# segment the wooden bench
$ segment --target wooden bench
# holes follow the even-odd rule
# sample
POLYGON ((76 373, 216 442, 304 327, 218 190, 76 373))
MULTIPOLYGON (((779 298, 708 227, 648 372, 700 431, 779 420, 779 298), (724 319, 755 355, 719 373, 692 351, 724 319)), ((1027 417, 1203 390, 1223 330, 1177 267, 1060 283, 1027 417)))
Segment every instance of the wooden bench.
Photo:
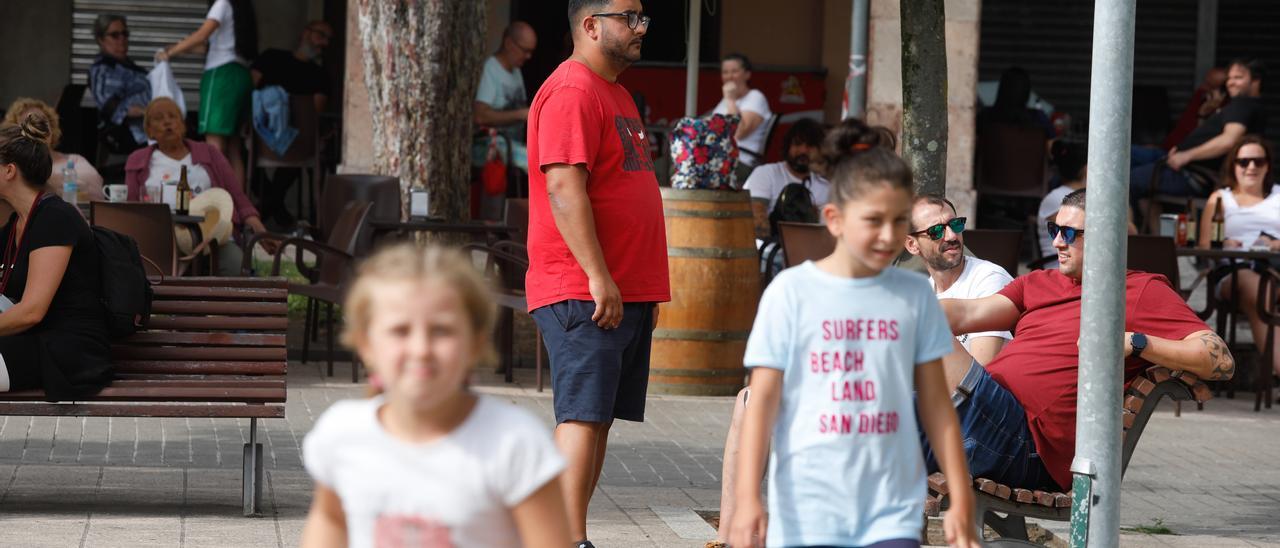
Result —
POLYGON ((168 278, 156 286, 149 328, 111 344, 116 379, 95 396, 83 400, 51 403, 39 389, 0 394, 0 415, 33 416, 249 418, 250 422, 249 442, 243 448, 242 493, 244 516, 257 515, 260 506, 263 470, 262 446, 257 437, 257 419, 285 417, 287 300, 286 280, 279 278, 168 278))
MULTIPOLYGON (((1003 538, 1028 540, 1025 517, 1058 521, 1069 521, 1072 501, 1070 492, 1049 492, 1015 488, 984 478, 974 480, 975 502, 975 517, 997 532, 1003 538), (1006 514, 1002 519, 997 513, 1006 514)), ((1124 434, 1122 450, 1122 476, 1128 464, 1140 437, 1151 415, 1162 397, 1166 396, 1175 401, 1193 401, 1202 403, 1212 398, 1212 391, 1192 373, 1172 370, 1161 366, 1153 366, 1132 381, 1125 394, 1122 412, 1124 434)), ((925 511, 927 516, 936 516, 948 507, 950 487, 941 473, 934 473, 928 477, 929 495, 926 500, 925 511)))

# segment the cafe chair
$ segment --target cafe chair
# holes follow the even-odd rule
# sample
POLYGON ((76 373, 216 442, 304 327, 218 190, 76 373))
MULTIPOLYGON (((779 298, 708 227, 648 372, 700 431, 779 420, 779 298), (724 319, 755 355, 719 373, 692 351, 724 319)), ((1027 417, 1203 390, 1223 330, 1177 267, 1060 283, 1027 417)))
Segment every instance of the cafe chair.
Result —
MULTIPOLYGON (((528 256, 503 249, 500 244, 513 242, 500 241, 490 245, 474 243, 463 246, 463 250, 483 257, 483 274, 492 281, 495 288, 493 296, 499 307, 499 317, 495 339, 500 352, 500 365, 506 383, 514 382, 514 312, 528 313, 527 302, 524 286, 524 276, 528 269, 528 256)), ((543 391, 543 353, 540 329, 535 325, 535 379, 537 392, 543 391)))
POLYGON ((1272 367, 1276 342, 1275 330, 1280 327, 1280 314, 1277 310, 1276 300, 1280 290, 1280 280, 1272 270, 1265 269, 1260 273, 1259 292, 1257 302, 1257 312, 1260 319, 1268 326, 1265 344, 1263 353, 1258 357, 1255 377, 1255 412, 1260 411, 1263 404, 1269 410, 1274 400, 1273 389, 1275 374, 1272 367))
MULTIPOLYGON (((249 271, 254 247, 264 240, 277 242, 278 246, 272 259, 271 276, 279 276, 282 259, 290 248, 294 249, 292 257, 298 271, 306 279, 302 282, 291 280, 288 285, 288 294, 304 296, 308 302, 304 327, 302 363, 306 363, 309 357, 309 345, 318 329, 320 303, 325 307, 327 375, 333 376, 334 326, 332 308, 343 301, 349 283, 353 277, 359 242, 366 230, 372 205, 361 200, 348 204, 336 221, 326 243, 298 237, 288 237, 267 233, 253 234, 245 243, 242 270, 249 271), (308 264, 304 259, 307 252, 315 256, 315 264, 308 264)), ((353 383, 358 381, 359 370, 358 361, 353 357, 351 374, 353 383)))
MULTIPOLYGON (((304 216, 303 200, 305 194, 310 206, 309 219, 316 219, 316 195, 325 183, 324 171, 321 167, 321 140, 319 128, 319 118, 312 95, 290 94, 289 109, 290 126, 298 130, 298 134, 283 155, 278 154, 267 147, 255 130, 251 129, 252 139, 248 155, 249 188, 254 188, 253 183, 263 168, 294 168, 302 171, 297 192, 297 209, 299 218, 304 216)), ((276 184, 273 180, 266 184, 276 184)))
POLYGON ((131 237, 136 241, 140 252, 152 270, 163 276, 183 276, 194 262, 202 257, 207 259, 210 273, 217 272, 216 258, 218 254, 211 248, 215 241, 206 239, 197 244, 188 255, 181 255, 177 249, 173 216, 168 205, 156 203, 122 202, 107 202, 95 201, 90 203, 90 225, 101 226, 131 237))

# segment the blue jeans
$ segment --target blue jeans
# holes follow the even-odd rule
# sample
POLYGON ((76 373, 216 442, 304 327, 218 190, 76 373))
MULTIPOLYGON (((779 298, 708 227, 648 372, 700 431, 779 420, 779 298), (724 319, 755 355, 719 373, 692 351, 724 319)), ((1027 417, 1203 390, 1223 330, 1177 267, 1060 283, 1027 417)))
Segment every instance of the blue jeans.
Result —
MULTIPOLYGON (((974 362, 966 376, 966 381, 974 380, 969 376, 976 376, 972 393, 956 406, 963 438, 963 445, 971 473, 974 478, 987 478, 1012 487, 1056 491, 1060 490, 1041 461, 1027 423, 1025 411, 1014 395, 994 380, 981 365, 974 362)), ((920 427, 922 448, 928 473, 940 472, 935 455, 920 427)))

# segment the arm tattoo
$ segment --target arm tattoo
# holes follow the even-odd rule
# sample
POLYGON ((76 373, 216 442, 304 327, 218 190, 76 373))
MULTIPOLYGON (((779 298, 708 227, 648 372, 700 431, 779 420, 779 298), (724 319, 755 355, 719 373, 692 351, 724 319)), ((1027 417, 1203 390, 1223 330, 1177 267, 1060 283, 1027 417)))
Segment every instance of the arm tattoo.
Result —
POLYGON ((1235 369, 1235 362, 1226 344, 1217 334, 1209 333, 1200 336, 1200 340, 1208 352, 1212 368, 1208 380, 1227 380, 1233 377, 1235 369))

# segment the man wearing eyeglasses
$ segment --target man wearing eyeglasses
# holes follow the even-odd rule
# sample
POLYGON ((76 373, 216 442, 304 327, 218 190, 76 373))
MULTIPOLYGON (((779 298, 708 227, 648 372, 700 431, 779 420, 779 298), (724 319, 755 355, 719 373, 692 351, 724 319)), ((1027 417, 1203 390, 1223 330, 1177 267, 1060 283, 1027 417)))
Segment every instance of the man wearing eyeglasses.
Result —
POLYGON ((538 325, 550 356, 556 422, 555 441, 569 463, 561 479, 573 536, 579 548, 591 548, 586 529, 588 503, 598 481, 613 420, 643 421, 652 332, 657 320, 657 303, 670 300, 665 231, 661 200, 645 129, 630 93, 617 82, 618 75, 640 58, 642 41, 651 23, 639 0, 569 0, 568 11, 574 46, 573 54, 550 75, 535 96, 529 112, 528 146, 530 173, 527 292, 528 307, 538 325))
MULTIPOLYGON (((912 212, 912 232, 908 234, 905 245, 908 252, 921 258, 925 265, 931 285, 940 299, 973 299, 987 297, 997 293, 1012 281, 1012 277, 999 265, 982 259, 964 254, 963 232, 966 226, 966 218, 956 216, 954 205, 943 196, 921 195, 916 198, 912 212)), ((956 338, 977 363, 989 364, 1012 335, 1007 329, 959 334, 956 338)))
MULTIPOLYGON (((945 299, 940 302, 955 334, 1017 328, 1014 337, 990 363, 981 366, 961 349, 944 358, 944 370, 963 432, 971 473, 1014 487, 1058 491, 1071 484, 1069 465, 1074 458, 1083 265, 1085 246, 1085 189, 1066 195, 1054 221, 1047 224, 1061 267, 1056 270, 1038 270, 1018 278, 995 295, 980 299, 945 299)), ((1235 363, 1223 340, 1202 322, 1162 276, 1130 270, 1126 278, 1125 332, 1114 335, 1123 338, 1124 378, 1126 384, 1152 364, 1193 373, 1203 379, 1226 380, 1233 375, 1235 363)), ((925 460, 930 473, 939 468, 926 443, 925 460)))
MULTIPOLYGON (((528 117, 528 99, 521 68, 532 56, 537 46, 537 37, 533 27, 522 21, 515 21, 504 30, 499 50, 487 59, 484 65, 474 103, 474 119, 477 126, 498 128, 509 143, 512 156, 511 164, 526 171, 528 165, 523 125, 528 117)), ((477 166, 483 165, 487 151, 488 141, 487 136, 473 148, 473 164, 477 166)), ((504 142, 498 145, 499 153, 505 158, 508 143, 504 142)))

